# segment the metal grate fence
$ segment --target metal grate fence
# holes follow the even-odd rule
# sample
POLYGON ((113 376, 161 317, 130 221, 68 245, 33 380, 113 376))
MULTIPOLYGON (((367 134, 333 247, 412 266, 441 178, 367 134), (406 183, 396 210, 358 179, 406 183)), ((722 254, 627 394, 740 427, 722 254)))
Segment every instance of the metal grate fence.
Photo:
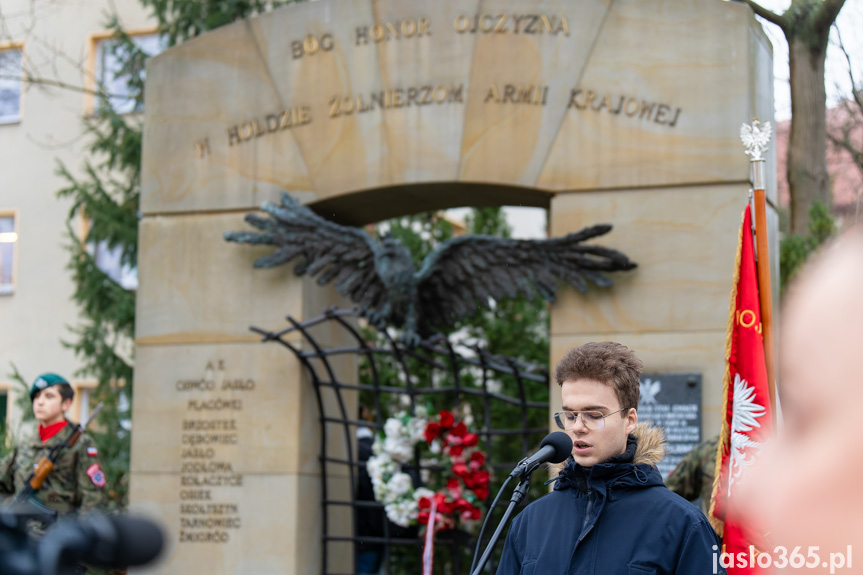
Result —
MULTIPOLYGON (((547 367, 494 355, 478 345, 455 344, 440 334, 423 340, 413 348, 405 345, 386 331, 358 325, 363 323, 355 310, 329 309, 316 318, 301 322, 287 316, 288 326, 275 332, 252 327, 267 342, 277 342, 292 352, 305 368, 312 383, 319 412, 321 442, 320 463, 322 503, 322 575, 338 575, 329 568, 340 545, 354 545, 357 551, 368 550, 381 553, 380 574, 418 573, 422 542, 415 528, 403 528, 387 521, 381 504, 360 496, 365 463, 357 451, 357 430, 362 427, 381 431, 387 418, 400 408, 412 414, 419 404, 471 414, 473 431, 479 435, 493 477, 488 505, 508 472, 549 432, 547 367), (349 479, 350 498, 335 496, 327 478, 338 475, 349 479), (332 519, 338 509, 349 511, 355 528, 345 535, 344 525, 332 519), (357 405, 366 406, 369 418, 359 418, 357 405), (372 529, 357 533, 358 520, 372 529), (357 369, 344 369, 344 362, 357 369), (323 341, 338 343, 324 346, 323 341)), ((460 532, 441 532, 435 539, 435 573, 459 575, 468 573, 476 535, 460 532)), ((418 451, 408 472, 418 478, 437 469, 421 462, 418 451)), ((544 492, 540 481, 536 481, 534 496, 544 492)), ((497 516, 492 519, 486 537, 492 532, 497 516)))

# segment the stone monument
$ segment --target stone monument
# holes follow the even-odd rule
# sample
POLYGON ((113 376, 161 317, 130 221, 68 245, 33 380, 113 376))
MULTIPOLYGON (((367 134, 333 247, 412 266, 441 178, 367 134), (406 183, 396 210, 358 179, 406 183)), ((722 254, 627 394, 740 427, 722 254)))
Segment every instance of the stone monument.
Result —
MULTIPOLYGON (((740 153, 738 131, 742 121, 772 118, 772 56, 770 44, 747 5, 706 0, 496 0, 489 2, 454 0, 321 0, 291 6, 213 31, 157 56, 148 64, 142 186, 131 500, 133 510, 161 518, 168 532, 165 558, 146 573, 312 574, 321 572, 321 517, 317 411, 301 365, 279 346, 262 343, 247 327, 277 328, 285 315, 307 319, 340 300, 333 292, 292 276, 289 269, 252 270, 251 262, 267 250, 223 243, 222 233, 243 228, 243 215, 286 190, 325 217, 354 226, 408 213, 465 205, 528 205, 550 209, 550 235, 559 236, 598 222, 613 223, 615 231, 601 242, 627 254, 640 265, 606 291, 561 289, 551 313, 552 365, 569 347, 597 339, 615 339, 636 349, 649 373, 703 373, 702 424, 706 434, 719 427, 725 330, 739 219, 749 188, 749 164, 740 153)), ((348 542, 328 563, 333 572, 352 571, 352 546, 348 542)), ((349 498, 347 477, 327 477, 331 497, 349 498)), ((351 533, 350 511, 328 520, 351 533)), ((349 375, 356 366, 347 359, 337 367, 349 375)), ((554 384, 552 411, 560 397, 554 384)), ((770 208, 772 230, 779 220, 770 208)))

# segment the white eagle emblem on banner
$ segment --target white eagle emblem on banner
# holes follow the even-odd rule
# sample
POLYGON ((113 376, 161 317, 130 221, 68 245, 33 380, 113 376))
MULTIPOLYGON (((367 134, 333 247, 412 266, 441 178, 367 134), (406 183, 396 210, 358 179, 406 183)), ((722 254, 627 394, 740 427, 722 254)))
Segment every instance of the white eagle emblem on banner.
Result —
POLYGON ((734 383, 733 410, 730 439, 730 473, 728 491, 728 495, 731 496, 731 488, 735 480, 739 478, 745 468, 753 462, 754 458, 746 456, 745 449, 750 448, 761 449, 764 444, 752 440, 747 433, 753 429, 761 427, 757 419, 763 416, 766 412, 766 408, 755 401, 756 390, 736 373, 734 383))

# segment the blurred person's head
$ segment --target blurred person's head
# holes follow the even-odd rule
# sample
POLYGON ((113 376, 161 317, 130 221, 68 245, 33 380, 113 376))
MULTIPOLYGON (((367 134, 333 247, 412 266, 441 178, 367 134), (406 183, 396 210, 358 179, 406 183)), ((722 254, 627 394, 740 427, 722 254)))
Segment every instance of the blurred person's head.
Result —
POLYGON ((860 410, 863 399, 863 371, 859 368, 863 357, 863 235, 859 231, 848 233, 823 249, 790 288, 780 340, 781 405, 785 422, 784 433, 787 440, 799 444, 822 439, 828 433, 840 433, 841 437, 832 437, 831 443, 849 441, 852 422, 847 417, 860 410))
MULTIPOLYGON (((859 487, 863 473, 863 454, 857 440, 863 409, 863 371, 860 367, 863 356, 863 232, 848 232, 824 248, 801 273, 789 290, 783 315, 780 342, 778 389, 783 420, 775 445, 752 478, 751 495, 756 503, 754 509, 771 527, 771 544, 787 546, 789 551, 799 544, 805 556, 811 546, 819 546, 821 559, 827 562, 829 553, 846 551, 848 545, 857 546, 863 553, 863 490, 859 487)), ((819 564, 808 572, 827 572, 819 564)))

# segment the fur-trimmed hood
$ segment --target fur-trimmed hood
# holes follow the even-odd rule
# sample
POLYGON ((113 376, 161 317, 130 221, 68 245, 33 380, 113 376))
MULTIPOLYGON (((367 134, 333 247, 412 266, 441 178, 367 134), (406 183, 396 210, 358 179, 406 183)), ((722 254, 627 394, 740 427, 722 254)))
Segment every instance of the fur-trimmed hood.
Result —
MULTIPOLYGON (((656 467, 666 454, 666 442, 662 430, 648 423, 644 422, 638 424, 630 436, 635 438, 637 444, 632 463, 636 465, 645 464, 656 467)), ((560 474, 571 458, 566 461, 558 464, 550 464, 548 467, 550 478, 560 474)))
POLYGON ((632 434, 638 442, 633 464, 648 464, 653 467, 657 467, 658 463, 666 456, 666 443, 663 431, 659 428, 645 422, 638 424, 632 434))

